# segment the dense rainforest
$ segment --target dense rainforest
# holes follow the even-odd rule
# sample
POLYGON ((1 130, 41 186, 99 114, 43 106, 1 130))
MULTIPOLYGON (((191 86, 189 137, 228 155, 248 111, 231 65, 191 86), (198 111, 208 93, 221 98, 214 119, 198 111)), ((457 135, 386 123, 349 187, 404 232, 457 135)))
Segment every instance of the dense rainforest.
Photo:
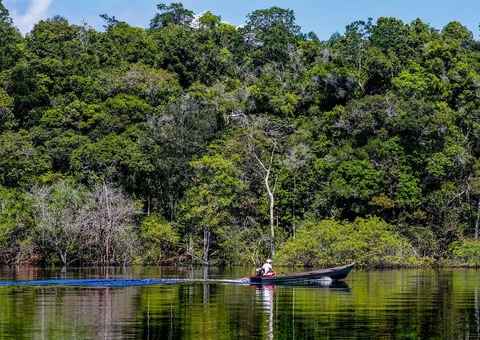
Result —
POLYGON ((241 28, 222 22, 220 15, 207 12, 198 17, 180 3, 157 4, 148 29, 134 27, 107 14, 101 15, 105 22, 103 33, 86 24, 73 25, 60 15, 38 23, 23 37, 0 1, 0 264, 83 265, 147 264, 250 265, 272 256, 279 265, 327 266, 353 262, 366 266, 479 265, 480 253, 478 234, 480 219, 480 43, 460 22, 451 22, 439 31, 418 19, 410 23, 386 17, 356 21, 323 42, 312 32, 303 34, 291 10, 274 7, 251 12, 241 28))

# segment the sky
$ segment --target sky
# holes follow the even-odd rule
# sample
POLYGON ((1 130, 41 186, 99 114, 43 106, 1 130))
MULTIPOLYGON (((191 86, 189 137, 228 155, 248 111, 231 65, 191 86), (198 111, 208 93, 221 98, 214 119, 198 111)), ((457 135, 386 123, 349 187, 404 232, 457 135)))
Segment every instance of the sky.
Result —
POLYGON ((473 33, 475 39, 480 41, 480 32, 478 27, 480 22, 480 1, 476 0, 344 0, 337 1, 315 0, 177 0, 170 1, 151 0, 0 0, 9 11, 15 25, 24 35, 30 31, 37 22, 59 15, 65 17, 71 24, 80 25, 85 22, 99 31, 103 31, 104 21, 98 16, 105 14, 127 23, 132 26, 148 28, 151 20, 158 11, 155 5, 162 3, 181 2, 185 8, 199 14, 209 11, 216 15, 221 16, 221 20, 236 26, 245 24, 248 14, 259 9, 267 9, 274 6, 294 11, 296 22, 304 33, 312 31, 322 40, 327 40, 336 32, 344 34, 346 25, 358 20, 367 20, 370 16, 375 21, 380 17, 394 17, 408 23, 418 18, 432 27, 440 30, 449 22, 458 21, 473 33))

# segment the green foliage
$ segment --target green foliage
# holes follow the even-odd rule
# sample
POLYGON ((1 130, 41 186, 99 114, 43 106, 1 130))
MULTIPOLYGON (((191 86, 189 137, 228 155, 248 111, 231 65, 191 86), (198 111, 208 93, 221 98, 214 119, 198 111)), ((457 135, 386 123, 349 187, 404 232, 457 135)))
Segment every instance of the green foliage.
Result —
POLYGON ((79 179, 86 183, 92 183, 96 184, 101 183, 106 180, 108 181, 121 182, 129 192, 134 192, 135 188, 145 176, 145 174, 152 171, 152 165, 142 152, 141 148, 136 139, 135 130, 129 131, 120 135, 110 134, 97 142, 83 144, 78 148, 73 151, 71 158, 71 168, 79 179))
POLYGON ((48 156, 51 161, 52 171, 65 174, 69 173, 71 165, 71 159, 73 152, 79 148, 83 145, 88 143, 89 141, 88 137, 68 131, 65 134, 54 137, 45 142, 45 152, 48 156))
POLYGON ((325 266, 343 263, 350 263, 354 262, 359 265, 382 267, 405 265, 414 265, 420 263, 412 252, 409 241, 394 231, 393 227, 377 218, 371 218, 365 219, 359 218, 352 222, 341 222, 331 219, 318 222, 305 222, 301 225, 295 238, 290 240, 286 244, 277 254, 277 261, 286 265, 321 266, 325 266))
POLYGON ((127 67, 123 67, 111 69, 107 69, 98 75, 99 94, 104 99, 114 97, 119 94, 127 94, 136 96, 153 106, 164 105, 173 101, 180 95, 181 89, 175 75, 163 70, 154 69, 148 66, 140 64, 132 64, 127 67))
POLYGON ((468 44, 472 42, 473 38, 473 34, 463 25, 459 21, 454 21, 449 23, 443 28, 441 32, 441 36, 447 40, 452 40, 457 42, 462 43, 468 44))
POLYGON ((76 36, 77 26, 70 26, 66 18, 59 16, 53 16, 55 17, 37 23, 29 34, 26 39, 27 43, 27 48, 34 53, 40 58, 49 58, 61 60, 65 60, 79 52, 80 46, 74 42, 76 36))
POLYGON ((419 186, 418 179, 412 175, 408 173, 401 173, 399 176, 398 187, 396 191, 396 198, 397 202, 403 205, 414 207, 421 201, 421 189, 419 186))
MULTIPOLYGON (((66 251, 82 263, 127 263, 132 260, 159 263, 184 261, 187 254, 194 263, 226 264, 253 263, 282 247, 304 251, 290 262, 323 265, 355 259, 366 265, 391 265, 423 263, 459 255, 463 246, 453 243, 474 236, 478 212, 480 139, 480 61, 479 42, 461 23, 451 22, 439 31, 418 19, 406 24, 394 17, 352 22, 343 34, 336 33, 327 41, 320 41, 313 31, 303 35, 292 10, 274 7, 252 11, 242 29, 220 21, 221 17, 208 11, 195 20, 192 12, 179 3, 159 4, 149 29, 138 28, 104 14, 105 32, 97 32, 87 24, 72 25, 60 15, 38 22, 25 38, 18 32, 0 0, 0 152, 1 220, 6 229, 0 244, 0 254, 15 253, 8 261, 17 262, 31 258, 62 262, 66 251), (44 223, 32 204, 24 203, 23 194, 37 187, 47 192, 42 199, 43 205, 60 206, 60 189, 54 186, 68 178, 78 181, 65 191, 75 197, 78 190, 90 193, 99 210, 88 210, 97 220, 88 222, 93 234, 109 235, 105 242, 90 239, 88 256, 81 257, 81 243, 55 251, 53 245, 41 248, 31 233, 44 223), (310 228, 337 241, 320 240, 325 249, 316 247, 310 228), (110 207, 132 214, 113 223, 110 207), (396 251, 392 254, 368 238, 381 239, 396 251), (142 205, 147 218, 137 220, 137 206, 132 200, 142 205), (414 257, 403 247, 411 244, 414 257), (138 245, 144 256, 133 251, 138 245)), ((60 227, 50 235, 60 235, 68 226, 52 223, 60 227)), ((454 260, 472 265, 465 257, 454 260)))
POLYGON ((341 200, 347 203, 343 205, 348 212, 347 217, 357 214, 361 216, 366 212, 366 206, 368 202, 381 193, 381 186, 383 174, 375 169, 372 164, 366 161, 356 160, 346 161, 339 164, 338 168, 330 173, 330 184, 328 188, 329 193, 334 199, 341 200))
POLYGON ((13 24, 12 20, 9 16, 9 12, 0 1, 0 71, 1 72, 8 69, 14 66, 17 61, 23 56, 23 50, 22 45, 23 41, 19 31, 13 24))
POLYGON ((13 115, 13 107, 14 101, 12 97, 8 95, 8 93, 2 88, 0 88, 0 131, 7 129, 15 128, 16 124, 15 119, 13 115))
POLYGON ((27 187, 34 182, 36 177, 48 171, 50 167, 49 158, 34 147, 28 135, 24 133, 5 132, 0 135, 0 167, 3 171, 0 171, 0 185, 12 188, 27 187))
POLYGON ((124 22, 118 22, 114 25, 109 27, 98 39, 100 42, 93 53, 97 56, 101 65, 115 67, 124 63, 141 63, 152 64, 154 57, 154 44, 151 38, 145 29, 137 27, 133 27, 124 22))
POLYGON ((25 194, 15 189, 10 189, 0 186, 0 264, 5 264, 10 265, 20 261, 28 260, 30 254, 23 252, 22 246, 31 234, 32 221, 28 214, 30 210, 25 198, 25 194))
POLYGON ((399 95, 406 99, 413 98, 431 98, 440 94, 443 93, 443 89, 445 88, 445 84, 437 77, 423 68, 419 65, 413 64, 408 69, 404 69, 399 75, 392 80, 393 87, 399 95))
POLYGON ((451 252, 453 264, 459 266, 467 266, 478 267, 480 263, 480 242, 474 240, 468 239, 456 241, 450 245, 449 251, 451 252))
MULTIPOLYGON (((412 244, 414 251, 417 256, 422 258, 426 263, 433 263, 435 258, 438 258, 439 254, 439 248, 434 232, 430 229, 425 227, 419 226, 410 226, 405 234, 408 238, 412 244)), ((419 221, 424 217, 420 211, 414 212, 418 217, 419 221)))
POLYGON ((192 187, 186 191, 184 203, 180 207, 182 214, 181 220, 183 225, 188 226, 189 232, 193 236, 199 232, 203 234, 203 239, 204 247, 202 257, 205 262, 209 259, 209 248, 204 245, 212 243, 217 244, 222 239, 229 239, 223 233, 229 233, 230 223, 233 219, 230 213, 234 210, 237 199, 237 194, 245 188, 240 179, 241 175, 234 162, 223 158, 219 155, 210 156, 206 155, 199 160, 191 163, 195 173, 192 187))
POLYGON ((178 256, 180 236, 176 230, 172 227, 172 224, 166 221, 164 217, 158 214, 153 214, 144 218, 141 223, 140 238, 142 251, 140 252, 141 258, 141 262, 148 264, 159 265, 167 263, 171 263, 175 261, 175 256, 178 256))
POLYGON ((248 20, 246 24, 242 29, 247 40, 247 44, 252 50, 254 58, 258 60, 262 64, 269 60, 276 62, 285 62, 287 58, 287 46, 295 44, 300 34, 300 27, 295 24, 295 16, 293 11, 284 9, 275 6, 268 9, 254 11, 247 16, 248 20))
POLYGON ((219 239, 218 255, 215 253, 216 264, 229 265, 256 265, 268 257, 269 251, 269 239, 265 238, 265 232, 259 228, 252 227, 248 228, 235 228, 231 226, 226 226, 218 229, 218 241, 219 239))
POLYGON ((169 7, 165 4, 158 4, 157 8, 160 12, 155 15, 150 24, 150 29, 162 28, 170 24, 177 25, 188 25, 192 21, 194 17, 193 12, 184 8, 182 3, 171 3, 169 7))
POLYGON ((208 11, 198 18, 201 27, 206 28, 212 29, 217 26, 221 23, 221 17, 213 14, 209 11, 208 11))
POLYGON ((10 82, 6 92, 14 98, 13 114, 14 114, 18 127, 31 127, 38 124, 39 115, 35 113, 34 109, 38 109, 49 104, 49 88, 51 88, 52 82, 48 76, 36 72, 31 65, 23 63, 19 63, 11 70, 10 82))

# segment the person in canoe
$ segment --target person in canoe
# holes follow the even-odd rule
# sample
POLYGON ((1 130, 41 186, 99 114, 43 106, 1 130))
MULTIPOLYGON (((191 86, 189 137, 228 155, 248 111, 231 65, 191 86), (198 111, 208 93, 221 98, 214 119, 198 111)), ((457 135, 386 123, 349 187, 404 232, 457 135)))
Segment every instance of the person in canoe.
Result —
POLYGON ((257 276, 267 276, 265 275, 272 276, 276 276, 276 273, 272 265, 272 261, 271 259, 267 259, 262 267, 257 269, 257 276))

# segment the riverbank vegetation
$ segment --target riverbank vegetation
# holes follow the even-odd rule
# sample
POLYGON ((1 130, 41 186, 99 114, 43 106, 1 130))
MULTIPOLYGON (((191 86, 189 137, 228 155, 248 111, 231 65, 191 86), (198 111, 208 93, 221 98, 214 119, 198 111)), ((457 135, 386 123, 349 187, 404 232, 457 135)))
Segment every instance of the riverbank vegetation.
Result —
POLYGON ((206 12, 199 17, 179 3, 157 5, 148 29, 135 27, 104 14, 105 30, 99 33, 87 24, 76 25, 58 16, 39 22, 24 37, 18 32, 0 0, 0 245, 0 264, 29 263, 71 265, 94 264, 153 264, 243 265, 256 263, 270 256, 278 260, 277 264, 320 266, 354 262, 366 266, 478 265, 480 209, 480 43, 460 22, 451 22, 439 30, 418 19, 408 24, 394 18, 365 19, 348 24, 345 31, 322 42, 313 32, 302 33, 291 10, 275 7, 252 11, 241 29, 221 21, 221 15, 206 12))

